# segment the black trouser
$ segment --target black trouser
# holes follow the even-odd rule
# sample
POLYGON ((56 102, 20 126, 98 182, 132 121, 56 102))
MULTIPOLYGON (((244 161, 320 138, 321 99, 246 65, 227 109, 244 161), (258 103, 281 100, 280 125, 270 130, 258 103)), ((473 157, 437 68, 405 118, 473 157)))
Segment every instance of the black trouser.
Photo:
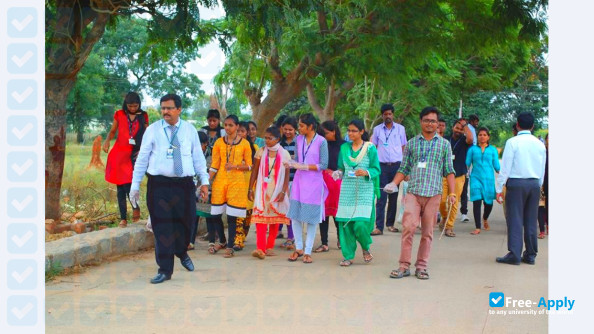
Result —
MULTIPOLYGON (((320 230, 321 240, 322 244, 327 246, 328 244, 328 239, 329 221, 330 217, 326 217, 320 224, 320 230)), ((337 239, 339 240, 338 236, 339 236, 338 222, 334 221, 334 224, 336 228, 337 232, 337 239)))
POLYGON ((483 202, 485 201, 482 200, 475 200, 477 201, 473 201, 473 216, 474 214, 475 225, 476 229, 481 229, 481 204, 484 203, 484 209, 485 207, 484 213, 482 217, 482 220, 487 220, 492 210, 493 206, 493 204, 488 204, 483 202))
POLYGON ((208 242, 214 244, 217 236, 218 235, 220 245, 221 244, 226 244, 226 240, 224 230, 224 228, 221 215, 217 215, 219 216, 214 216, 206 219, 207 225, 208 238, 208 242))
POLYGON ((173 273, 174 263, 174 255, 181 259, 187 258, 187 248, 189 243, 191 226, 194 222, 196 210, 195 186, 191 177, 170 177, 149 175, 147 187, 147 205, 151 219, 155 240, 155 257, 159 268, 158 272, 169 276, 173 273))
MULTIPOLYGON (((120 215, 120 219, 122 220, 126 220, 127 218, 127 201, 129 201, 129 194, 131 186, 131 183, 126 183, 128 184, 117 185, 117 197, 120 215)), ((138 209, 138 207, 134 207, 134 205, 130 202, 132 208, 134 209, 138 209)))
POLYGON ((540 192, 539 179, 509 179, 507 182, 507 190, 505 203, 507 216, 508 240, 509 260, 514 261, 520 261, 522 257, 529 261, 534 260, 537 254, 537 220, 540 192), (525 245, 525 250, 522 256, 523 242, 525 245))
POLYGON ((545 206, 539 206, 538 211, 538 218, 539 230, 542 234, 543 233, 546 231, 546 225, 548 224, 547 219, 547 211, 545 206))
POLYGON ((463 190, 460 197, 460 206, 461 204, 460 210, 461 214, 466 215, 468 212, 468 205, 467 207, 468 199, 468 191, 469 179, 466 175, 463 190))
MULTIPOLYGON (((381 190, 381 196, 377 199, 376 208, 376 228, 383 232, 384 227, 384 220, 386 220, 386 226, 393 226, 396 218, 398 193, 387 194, 387 193, 381 190), (388 206, 387 214, 385 213, 386 201, 388 206)), ((388 183, 392 182, 398 170, 401 163, 399 162, 389 164, 385 163, 380 163, 381 172, 380 177, 380 188, 385 187, 388 183)))
POLYGON ((190 243, 195 244, 195 241, 197 233, 198 225, 200 218, 200 216, 196 216, 195 222, 193 223, 191 227, 190 238, 190 243))

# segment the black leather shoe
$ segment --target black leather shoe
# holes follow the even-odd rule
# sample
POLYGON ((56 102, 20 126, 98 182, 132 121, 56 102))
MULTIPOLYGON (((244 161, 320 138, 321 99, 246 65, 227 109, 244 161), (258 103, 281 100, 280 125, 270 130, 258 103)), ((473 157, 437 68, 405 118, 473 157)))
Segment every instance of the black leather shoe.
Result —
POLYGON ((520 263, 520 261, 513 261, 506 257, 497 257, 496 260, 497 263, 501 263, 515 265, 519 265, 520 263))
POLYGON ((522 257, 521 260, 521 262, 531 265, 534 265, 535 264, 535 260, 530 260, 526 258, 522 257))
POLYGON ((182 266, 189 271, 194 271, 194 266, 192 261, 190 257, 188 256, 182 260, 181 261, 182 266))
POLYGON ((158 273, 157 275, 153 277, 150 281, 150 283, 154 284, 158 284, 163 282, 166 280, 170 280, 171 278, 172 277, 161 273, 158 273))

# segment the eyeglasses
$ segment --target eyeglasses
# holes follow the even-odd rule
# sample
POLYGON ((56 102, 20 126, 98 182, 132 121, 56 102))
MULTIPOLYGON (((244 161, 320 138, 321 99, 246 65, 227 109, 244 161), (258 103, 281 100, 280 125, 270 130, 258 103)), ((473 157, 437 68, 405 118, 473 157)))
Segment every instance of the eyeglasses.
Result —
POLYGON ((425 119, 424 120, 423 118, 422 123, 427 124, 437 124, 438 122, 437 120, 425 119))
POLYGON ((163 110, 167 111, 170 110, 174 110, 178 108, 176 107, 163 106, 162 108, 161 106, 161 110, 163 110))

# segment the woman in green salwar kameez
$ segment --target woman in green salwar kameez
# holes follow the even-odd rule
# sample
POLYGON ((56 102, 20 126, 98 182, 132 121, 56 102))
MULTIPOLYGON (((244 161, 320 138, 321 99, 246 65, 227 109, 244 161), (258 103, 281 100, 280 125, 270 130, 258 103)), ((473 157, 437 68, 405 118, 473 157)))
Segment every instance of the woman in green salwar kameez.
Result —
POLYGON ((375 207, 376 199, 379 195, 379 176, 381 172, 376 147, 368 141, 368 135, 365 130, 363 122, 359 120, 352 120, 348 126, 348 135, 351 141, 342 145, 338 160, 338 170, 332 176, 336 178, 342 177, 342 183, 338 208, 335 219, 338 223, 340 240, 344 260, 340 262, 340 266, 350 266, 355 256, 358 241, 363 250, 363 259, 367 263, 374 259, 370 252, 370 246, 372 242, 371 233, 375 225, 375 207))

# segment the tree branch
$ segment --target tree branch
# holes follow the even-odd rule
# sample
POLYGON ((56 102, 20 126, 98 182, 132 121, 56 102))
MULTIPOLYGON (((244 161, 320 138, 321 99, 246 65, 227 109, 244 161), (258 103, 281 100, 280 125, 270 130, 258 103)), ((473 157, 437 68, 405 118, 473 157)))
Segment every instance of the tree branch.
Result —
POLYGON ((321 9, 317 11, 318 26, 319 25, 322 36, 326 35, 329 31, 328 25, 327 22, 326 14, 323 9, 321 9))
POLYGON ((319 114, 322 113, 323 109, 322 107, 317 100, 314 90, 313 86, 309 81, 306 87, 308 101, 310 105, 315 112, 319 114))

